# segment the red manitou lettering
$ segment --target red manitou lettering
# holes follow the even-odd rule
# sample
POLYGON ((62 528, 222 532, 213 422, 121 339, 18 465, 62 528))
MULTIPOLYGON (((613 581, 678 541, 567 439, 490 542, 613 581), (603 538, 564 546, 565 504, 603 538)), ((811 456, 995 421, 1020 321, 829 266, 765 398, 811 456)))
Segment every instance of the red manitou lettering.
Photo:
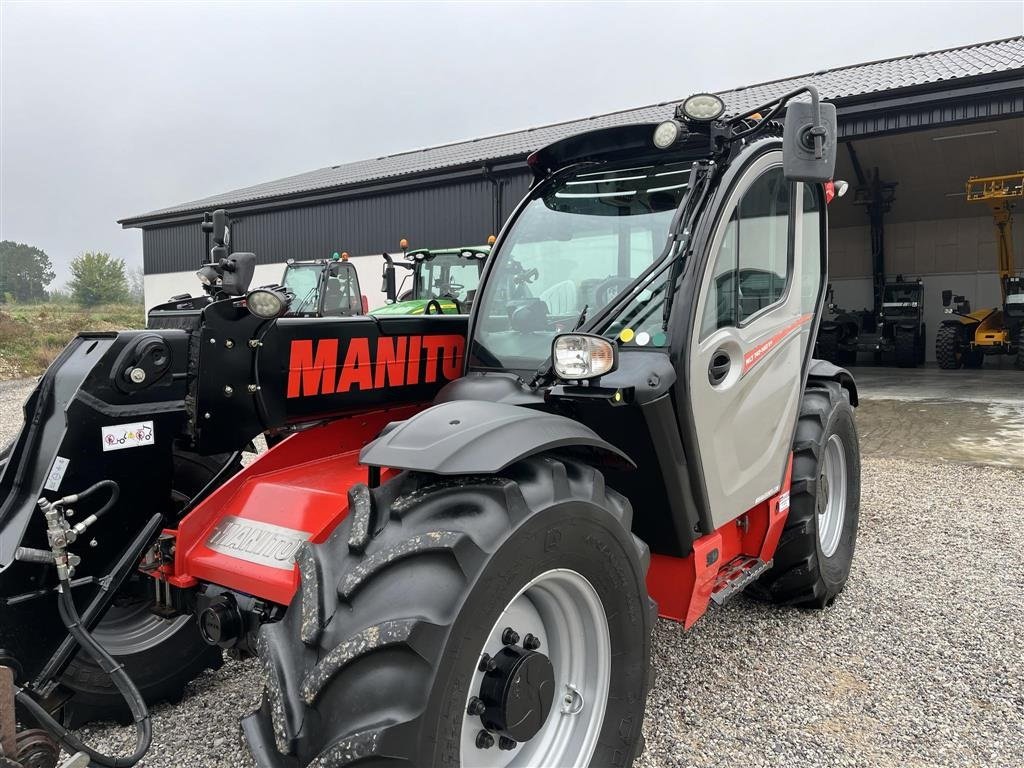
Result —
POLYGON ((421 338, 418 336, 410 336, 408 339, 408 360, 406 382, 407 385, 414 385, 419 384, 421 360, 421 338))
POLYGON ((389 381, 389 386, 400 386, 404 384, 405 374, 407 337, 392 337, 380 336, 377 342, 374 388, 381 388, 387 386, 385 379, 389 381))
POLYGON ((441 351, 444 346, 447 336, 437 335, 423 336, 422 342, 426 360, 426 367, 424 379, 425 383, 432 383, 436 382, 439 365, 439 361, 441 357, 441 351))
POLYGON ((338 339, 324 339, 317 342, 315 358, 312 340, 293 340, 291 344, 287 390, 287 398, 333 393, 337 363, 338 339))
POLYGON ((336 392, 341 393, 347 392, 356 384, 360 390, 368 390, 373 389, 373 365, 369 347, 369 338, 352 338, 349 343, 336 392))
POLYGON ((442 359, 442 374, 445 379, 452 380, 458 378, 461 373, 465 346, 465 341, 464 337, 457 335, 449 335, 441 337, 445 340, 444 349, 444 355, 442 359))

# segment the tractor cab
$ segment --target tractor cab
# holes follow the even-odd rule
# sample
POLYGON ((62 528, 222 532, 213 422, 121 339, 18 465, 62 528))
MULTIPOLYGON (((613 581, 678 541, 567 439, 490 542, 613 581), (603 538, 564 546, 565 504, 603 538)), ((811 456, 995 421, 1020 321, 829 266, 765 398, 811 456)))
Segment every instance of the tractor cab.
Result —
POLYGON ((331 259, 324 259, 304 261, 288 260, 282 280, 282 287, 291 293, 293 298, 287 315, 297 317, 347 317, 365 314, 368 308, 366 297, 361 294, 358 273, 349 260, 347 253, 334 253, 331 259))
POLYGON ((378 315, 440 313, 449 314, 465 314, 469 312, 475 298, 483 269, 490 252, 490 245, 474 246, 445 249, 430 249, 424 248, 408 251, 408 240, 403 238, 400 243, 405 261, 396 262, 388 253, 384 253, 383 290, 389 303, 376 309, 370 314, 378 315), (407 270, 400 283, 396 277, 396 266, 407 270))

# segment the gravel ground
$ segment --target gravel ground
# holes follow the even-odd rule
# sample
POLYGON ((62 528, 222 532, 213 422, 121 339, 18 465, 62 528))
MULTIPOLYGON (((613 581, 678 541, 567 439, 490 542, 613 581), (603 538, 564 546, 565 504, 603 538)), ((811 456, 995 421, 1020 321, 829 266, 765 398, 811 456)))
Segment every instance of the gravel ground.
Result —
MULTIPOLYGON (((648 748, 637 768, 689 766, 1019 766, 1024 764, 1024 533, 1024 471, 986 466, 887 458, 871 454, 864 459, 860 538, 849 586, 829 611, 817 612, 775 608, 741 598, 707 615, 688 633, 673 623, 659 621, 655 641, 656 688, 651 693, 645 726, 648 748)), ((234 768, 253 765, 240 741, 237 719, 257 706, 261 681, 253 662, 230 662, 194 682, 182 704, 154 708, 155 746, 141 765, 153 768, 234 768)), ((0 384, 0 441, 11 438, 20 424, 20 403, 32 385, 21 382, 0 384)), ((128 743, 129 730, 102 725, 82 731, 88 740, 110 751, 128 743)))

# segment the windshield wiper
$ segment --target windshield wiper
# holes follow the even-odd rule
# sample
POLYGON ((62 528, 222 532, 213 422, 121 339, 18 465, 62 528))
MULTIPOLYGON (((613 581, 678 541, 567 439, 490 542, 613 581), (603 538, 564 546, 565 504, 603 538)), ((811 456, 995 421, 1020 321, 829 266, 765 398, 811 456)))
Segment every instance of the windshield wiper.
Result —
POLYGON ((574 327, 572 329, 572 333, 580 329, 583 325, 585 323, 589 306, 588 304, 585 304, 574 327))
POLYGON ((309 289, 309 290, 297 307, 290 311, 295 314, 299 314, 310 300, 316 293, 319 286, 315 285, 309 289))

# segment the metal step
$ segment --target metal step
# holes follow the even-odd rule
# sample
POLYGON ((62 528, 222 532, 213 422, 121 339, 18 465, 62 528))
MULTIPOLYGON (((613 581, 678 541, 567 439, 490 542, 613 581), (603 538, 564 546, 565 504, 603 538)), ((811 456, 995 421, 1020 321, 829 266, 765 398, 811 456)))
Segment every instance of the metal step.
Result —
POLYGON ((764 561, 759 558, 741 555, 735 558, 722 567, 716 579, 711 595, 711 600, 718 605, 722 605, 732 598, 769 569, 773 561, 764 561))

